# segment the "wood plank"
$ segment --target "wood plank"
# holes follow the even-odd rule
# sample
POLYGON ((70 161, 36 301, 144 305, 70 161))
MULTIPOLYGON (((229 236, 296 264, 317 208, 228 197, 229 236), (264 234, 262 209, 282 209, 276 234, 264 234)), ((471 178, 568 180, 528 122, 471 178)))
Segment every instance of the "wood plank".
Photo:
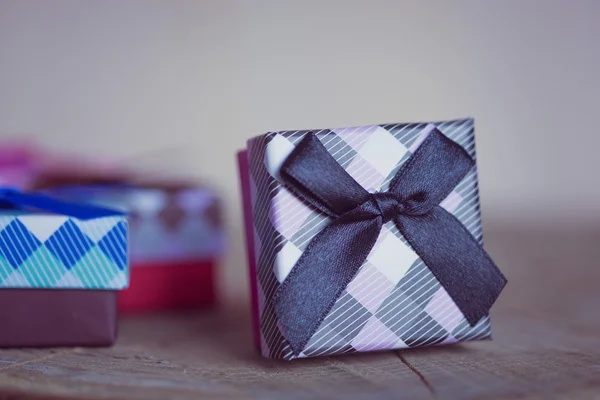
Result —
POLYGON ((419 349, 405 352, 406 359, 424 375, 428 382, 446 398, 459 399, 482 398, 492 395, 499 398, 519 398, 529 396, 543 398, 568 397, 577 392, 600 394, 600 300, 599 233, 570 231, 560 233, 549 230, 528 232, 494 232, 489 242, 491 255, 503 264, 509 283, 492 314, 494 340, 444 348, 419 349))
MULTIPOLYGON (((393 353, 360 355, 352 357, 305 360, 295 363, 263 359, 251 349, 248 334, 249 323, 245 314, 233 313, 229 315, 222 313, 208 316, 183 314, 130 319, 123 321, 121 341, 112 349, 75 349, 55 357, 45 354, 27 363, 1 372, 0 386, 30 387, 37 391, 47 391, 51 394, 89 398, 110 396, 154 399, 175 398, 196 398, 200 395, 206 398, 233 398, 246 397, 251 394, 288 393, 293 398, 313 397, 317 394, 327 397, 338 394, 341 386, 345 392, 362 391, 394 391, 398 381, 403 381, 413 398, 428 396, 427 391, 418 380, 398 359, 393 353)), ((2 353, 2 358, 19 353, 18 349, 2 353)))
POLYGON ((45 397, 89 399, 102 398, 163 399, 222 398, 284 398, 288 399, 345 398, 471 399, 488 398, 600 398, 600 292, 597 288, 600 281, 598 238, 600 231, 555 233, 551 230, 505 230, 486 231, 486 245, 509 278, 509 285, 492 313, 494 340, 431 348, 285 362, 263 359, 253 351, 247 305, 208 313, 167 314, 123 319, 118 343, 111 349, 101 349, 1 350, 0 356, 0 393, 23 398, 41 398, 45 397))

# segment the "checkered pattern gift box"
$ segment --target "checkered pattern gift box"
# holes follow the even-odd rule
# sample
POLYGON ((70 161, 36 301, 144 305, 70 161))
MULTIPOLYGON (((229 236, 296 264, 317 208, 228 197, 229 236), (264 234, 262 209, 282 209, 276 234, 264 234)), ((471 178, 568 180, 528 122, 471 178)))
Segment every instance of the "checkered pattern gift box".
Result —
POLYGON ((61 185, 44 189, 45 193, 63 199, 75 200, 119 209, 130 214, 130 235, 131 283, 129 288, 119 293, 119 310, 125 312, 146 312, 170 309, 213 306, 216 300, 215 281, 216 270, 225 245, 225 240, 220 217, 220 202, 214 191, 206 186, 177 183, 120 183, 87 185, 80 179, 77 185, 61 185))
POLYGON ((249 140, 247 150, 238 154, 243 196, 257 346, 265 357, 289 359, 443 344, 490 338, 489 310, 507 281, 483 249, 475 157, 474 124, 472 119, 430 123, 387 124, 335 129, 271 132, 249 140))
POLYGON ((123 213, 109 209, 59 201, 43 195, 24 193, 11 189, 0 189, 0 305, 0 347, 47 346, 95 346, 112 344, 115 340, 117 323, 116 292, 128 286, 127 220, 123 213))

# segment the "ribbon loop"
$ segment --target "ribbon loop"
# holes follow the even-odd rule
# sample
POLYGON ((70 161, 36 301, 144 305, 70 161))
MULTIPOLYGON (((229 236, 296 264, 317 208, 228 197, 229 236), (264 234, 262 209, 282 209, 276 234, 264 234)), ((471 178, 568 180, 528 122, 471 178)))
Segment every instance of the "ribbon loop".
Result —
POLYGON ((459 145, 444 135, 435 128, 425 139, 415 152, 399 171, 391 182, 389 191, 404 199, 408 214, 415 215, 423 215, 430 211, 448 196, 456 186, 475 164, 467 152, 459 145))
POLYGON ((332 217, 333 221, 311 241, 273 297, 273 304, 283 333, 296 356, 302 351, 319 326, 367 258, 377 239, 384 223, 393 220, 400 231, 449 294, 470 324, 474 325, 485 316, 505 285, 506 279, 464 226, 453 216, 438 205, 454 188, 475 164, 463 148, 434 129, 398 172, 392 181, 388 192, 369 193, 346 172, 329 153, 314 134, 307 134, 283 163, 280 174, 284 184, 303 200, 332 217))
POLYGON ((355 208, 369 199, 369 193, 344 170, 332 157, 314 134, 308 133, 284 162, 280 170, 281 179, 287 183, 287 187, 308 203, 330 216, 337 217, 355 208), (337 182, 333 186, 332 182, 337 182))

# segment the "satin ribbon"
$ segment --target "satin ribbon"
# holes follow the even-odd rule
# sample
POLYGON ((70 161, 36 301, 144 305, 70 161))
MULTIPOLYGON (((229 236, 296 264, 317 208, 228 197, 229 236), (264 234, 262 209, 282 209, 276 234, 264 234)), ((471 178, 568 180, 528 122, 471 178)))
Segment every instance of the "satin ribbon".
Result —
POLYGON ((25 193, 12 188, 0 188, 0 208, 7 208, 7 205, 19 209, 35 209, 57 214, 65 215, 84 220, 112 216, 119 216, 125 214, 117 211, 91 205, 83 204, 78 204, 60 201, 44 195, 35 193, 25 193))
POLYGON ((364 262, 374 245, 384 224, 392 220, 409 243, 445 289, 472 327, 487 314, 506 283, 505 278, 487 254, 463 225, 439 205, 475 164, 462 147, 434 129, 394 177, 387 192, 369 193, 338 164, 314 134, 308 133, 291 153, 281 167, 280 174, 283 184, 298 197, 333 219, 309 244, 274 296, 273 304, 282 332, 296 355, 300 354, 321 323, 364 262))

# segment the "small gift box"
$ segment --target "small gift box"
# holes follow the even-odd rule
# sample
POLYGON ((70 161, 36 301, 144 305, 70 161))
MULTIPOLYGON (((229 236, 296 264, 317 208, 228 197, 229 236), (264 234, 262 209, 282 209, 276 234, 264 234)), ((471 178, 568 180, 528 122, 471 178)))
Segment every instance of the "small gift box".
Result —
POLYGON ((22 193, 15 190, 1 189, 0 194, 0 305, 0 347, 91 346, 111 345, 115 340, 117 324, 116 293, 128 285, 127 220, 123 213, 103 208, 62 202, 43 195, 22 193))
POLYGON ((0 185, 18 188, 25 190, 31 190, 38 185, 40 181, 45 181, 48 177, 53 178, 57 176, 76 176, 81 177, 93 175, 98 176, 109 176, 113 177, 122 176, 124 172, 119 164, 106 160, 94 158, 90 162, 90 156, 86 157, 75 155, 56 154, 36 145, 35 143, 27 141, 2 141, 0 145, 0 185))
POLYGON ((207 187, 175 183, 131 184, 118 183, 93 185, 84 185, 85 179, 80 179, 77 186, 71 185, 61 186, 58 181, 47 182, 40 186, 56 186, 43 191, 55 197, 111 207, 126 212, 130 215, 130 244, 131 282, 129 288, 118 294, 119 310, 125 312, 140 312, 179 308, 204 307, 212 306, 216 301, 215 272, 224 247, 224 236, 220 221, 220 206, 216 194, 207 187))
POLYGON ((36 165, 35 161, 39 153, 37 148, 30 143, 26 142, 0 142, 0 186, 6 186, 24 188, 29 186, 35 174, 36 165))
POLYGON ((490 338, 489 310, 507 281, 483 249, 475 153, 473 119, 433 123, 390 124, 336 129, 272 132, 250 140, 246 151, 238 155, 243 195, 257 344, 265 357, 286 359, 440 344, 490 338))

